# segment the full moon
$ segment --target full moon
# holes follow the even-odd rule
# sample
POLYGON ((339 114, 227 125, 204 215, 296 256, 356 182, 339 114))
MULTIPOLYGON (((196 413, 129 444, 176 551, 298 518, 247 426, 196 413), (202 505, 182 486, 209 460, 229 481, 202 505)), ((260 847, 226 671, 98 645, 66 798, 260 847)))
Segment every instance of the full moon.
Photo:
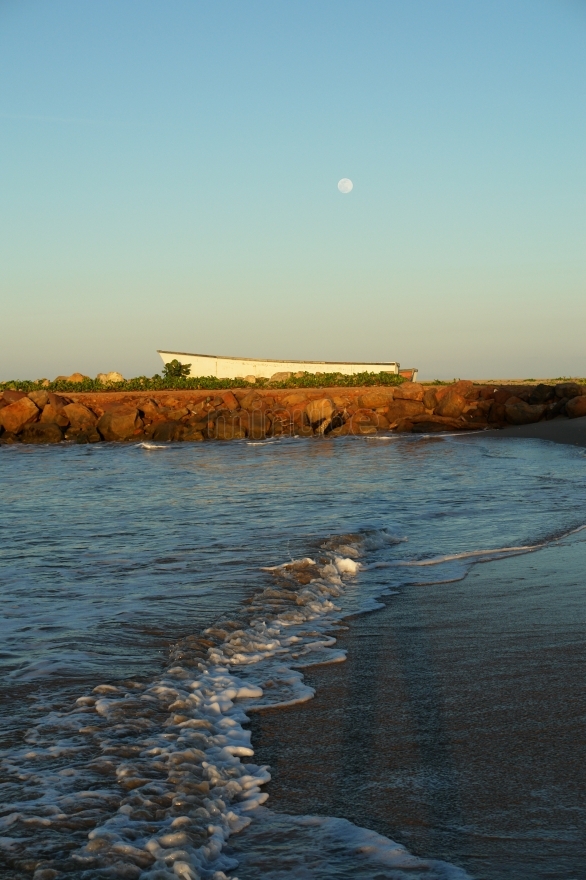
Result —
POLYGON ((350 192, 353 188, 353 184, 351 180, 347 178, 344 178, 339 181, 337 185, 340 192, 346 194, 350 192))

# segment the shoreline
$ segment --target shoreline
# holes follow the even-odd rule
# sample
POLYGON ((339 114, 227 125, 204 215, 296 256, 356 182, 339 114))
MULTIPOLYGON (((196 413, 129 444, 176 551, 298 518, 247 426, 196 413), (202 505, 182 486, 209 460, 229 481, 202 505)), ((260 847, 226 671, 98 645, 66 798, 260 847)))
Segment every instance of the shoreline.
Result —
POLYGON ((568 419, 562 417, 551 421, 525 425, 509 425, 500 429, 490 429, 485 432, 485 436, 503 439, 515 438, 524 439, 539 439, 566 445, 572 445, 586 448, 586 417, 574 419, 568 419))

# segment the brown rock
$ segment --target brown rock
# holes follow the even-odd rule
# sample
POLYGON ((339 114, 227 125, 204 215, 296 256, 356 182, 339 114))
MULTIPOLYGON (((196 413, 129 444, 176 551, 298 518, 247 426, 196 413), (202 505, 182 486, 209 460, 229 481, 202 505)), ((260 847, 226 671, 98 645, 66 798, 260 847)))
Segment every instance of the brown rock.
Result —
POLYGON ((424 412, 425 408, 422 401, 403 399, 401 400, 394 400, 392 404, 388 407, 388 414, 387 418, 391 422, 417 415, 424 412))
POLYGON ((462 430, 463 426, 456 421, 448 418, 444 419, 432 416, 420 421, 420 420, 413 422, 411 430, 414 433, 434 433, 458 430, 462 430))
POLYGON ((422 401, 424 394, 424 389, 422 385, 418 383, 406 382, 394 389, 394 400, 413 400, 422 401))
POLYGON ((555 393, 558 398, 572 398, 583 395, 586 391, 585 387, 573 382, 566 383, 560 383, 555 386, 555 393))
POLYGON ((5 431, 17 434, 23 429, 25 425, 36 420, 40 413, 36 405, 26 396, 9 405, 0 410, 0 424, 5 431))
POLYGON ((494 401, 493 402, 488 413, 488 419, 489 423, 498 424, 504 424, 506 421, 505 404, 494 401))
POLYGON ((257 409, 262 407, 262 398, 258 393, 254 391, 249 391, 241 401, 240 405, 244 410, 248 410, 257 409))
POLYGON ((119 372, 113 371, 106 373, 99 373, 96 377, 96 381, 97 381, 103 384, 112 383, 118 383, 126 381, 124 378, 119 372))
POLYGON ((54 423, 62 427, 67 427, 69 423, 69 419, 64 412, 64 406, 56 407, 52 403, 48 403, 44 408, 41 415, 40 422, 50 424, 54 423))
POLYGON ((579 395, 574 397, 567 402, 565 407, 567 415, 571 418, 576 418, 586 416, 586 395, 579 395))
POLYGON ((392 388, 388 389, 384 388, 374 388, 376 389, 368 390, 358 397, 358 403, 360 407, 368 408, 387 407, 393 400, 394 392, 392 388))
MULTIPOLYGON (((188 428, 178 421, 168 420, 156 424, 152 437, 156 442, 168 442, 183 439, 184 434, 189 430, 193 431, 193 428, 188 428)), ((197 433, 202 433, 198 431, 197 433)))
POLYGON ((181 440, 185 442, 201 442, 205 439, 202 431, 198 430, 191 426, 185 426, 181 436, 181 440))
POLYGON ((79 403, 72 403, 65 406, 62 411, 69 421, 70 429, 73 433, 86 433, 88 432, 93 433, 98 420, 91 410, 79 403))
MULTIPOLYGON (((248 436, 253 439, 262 439, 271 431, 272 421, 271 417, 267 414, 260 411, 252 411, 248 418, 248 436)), ((244 427, 242 423, 240 427, 244 427)))
POLYGON ((155 400, 151 399, 144 400, 146 401, 141 401, 138 405, 139 412, 146 421, 155 423, 164 421, 166 417, 164 413, 155 400))
POLYGON ((426 389, 423 396, 422 400, 424 405, 426 409, 434 410, 438 403, 437 397, 434 390, 430 389, 426 389))
POLYGON ((90 377, 84 375, 78 372, 76 372, 66 377, 65 376, 65 381, 72 383, 81 383, 85 381, 85 380, 89 380, 90 377))
POLYGON ((41 409, 48 403, 48 392, 44 391, 33 391, 28 394, 29 399, 31 399, 35 405, 41 409))
POLYGON ((25 393, 20 391, 16 391, 8 389, 3 392, 3 396, 4 400, 11 404, 16 402, 28 396, 25 393))
POLYGON ((322 398, 310 401, 306 406, 305 409, 309 422, 313 426, 317 425, 325 419, 330 419, 335 409, 333 402, 328 398, 322 398))
POLYGON ((2 429, 0 425, 0 445, 9 445, 21 442, 20 441, 20 437, 15 434, 11 432, 2 432, 2 429))
POLYGON ((307 399, 307 394, 303 392, 293 392, 293 393, 286 395, 282 400, 283 405, 287 407, 294 407, 299 405, 303 405, 305 407, 307 399))
POLYGON ((120 441, 129 440, 141 433, 143 424, 136 407, 119 406, 104 413, 97 423, 97 428, 104 440, 111 441, 120 441))
POLYGON ((239 410, 240 406, 237 399, 231 391, 225 391, 222 395, 223 404, 231 411, 239 410))
POLYGON ((545 409, 545 405, 531 405, 522 401, 510 403, 505 405, 505 417, 508 423, 517 425, 530 424, 538 421, 543 417, 545 409))
POLYGON ((442 416, 452 418, 458 418, 462 413, 467 404, 466 398, 456 390, 451 389, 443 398, 439 403, 435 410, 436 414, 442 416))
POLYGON ((237 439, 244 439, 246 435, 244 430, 241 426, 240 421, 237 417, 228 417, 220 416, 217 420, 215 426, 215 435, 216 439, 225 441, 237 439))
POLYGON ((22 442, 28 444, 52 444, 61 442, 63 439, 63 434, 61 429, 57 424, 46 422, 44 423, 36 423, 28 425, 23 429, 21 436, 22 442))

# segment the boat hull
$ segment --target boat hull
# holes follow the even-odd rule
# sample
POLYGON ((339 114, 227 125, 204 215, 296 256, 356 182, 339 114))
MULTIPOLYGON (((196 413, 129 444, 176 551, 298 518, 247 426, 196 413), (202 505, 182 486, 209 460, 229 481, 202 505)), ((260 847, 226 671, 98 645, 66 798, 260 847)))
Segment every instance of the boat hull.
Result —
POLYGON ((270 379, 275 373, 286 373, 306 372, 311 374, 322 373, 339 373, 343 375, 353 375, 365 372, 374 373, 387 372, 393 374, 399 374, 400 363, 377 363, 304 361, 266 360, 207 355, 193 353, 162 351, 158 352, 165 364, 176 360, 182 364, 191 366, 190 375, 194 377, 212 376, 221 379, 232 379, 250 377, 270 379))

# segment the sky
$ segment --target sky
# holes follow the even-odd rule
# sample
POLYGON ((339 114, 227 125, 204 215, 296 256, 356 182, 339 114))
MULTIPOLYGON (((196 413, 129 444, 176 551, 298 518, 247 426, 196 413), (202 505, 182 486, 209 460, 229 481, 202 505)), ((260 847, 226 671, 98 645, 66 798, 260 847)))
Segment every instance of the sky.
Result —
POLYGON ((0 381, 115 370, 128 377, 154 374, 163 368, 156 349, 279 359, 398 361, 427 379, 586 376, 586 3, 581 0, 223 0, 99 0, 0 0, 0 381), (352 192, 341 195, 336 184, 345 176, 355 183, 352 192))

